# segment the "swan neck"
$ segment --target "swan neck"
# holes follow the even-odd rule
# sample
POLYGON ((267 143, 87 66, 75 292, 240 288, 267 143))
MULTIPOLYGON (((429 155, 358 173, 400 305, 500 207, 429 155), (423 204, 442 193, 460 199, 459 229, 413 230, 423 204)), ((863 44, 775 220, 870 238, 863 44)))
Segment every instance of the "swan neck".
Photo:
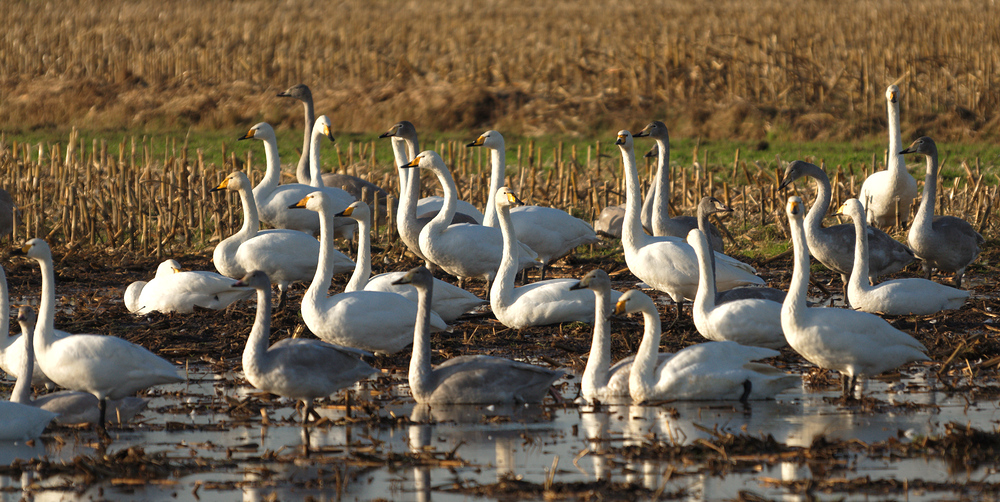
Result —
POLYGON ((410 168, 398 168, 409 162, 406 151, 407 147, 405 140, 397 137, 392 137, 391 140, 394 157, 400 182, 399 183, 400 198, 397 210, 397 228, 405 243, 409 245, 417 243, 420 228, 417 222, 416 209, 420 191, 420 173, 418 169, 410 168))
POLYGON ((431 364, 431 352, 429 336, 431 320, 432 289, 421 285, 416 287, 418 295, 416 323, 414 327, 414 336, 408 377, 411 390, 418 402, 424 401, 423 396, 428 396, 431 392, 429 379, 433 370, 431 364))
POLYGON ((790 222, 793 245, 793 271, 789 289, 782 307, 782 319, 787 315, 793 320, 798 318, 806 308, 806 300, 809 277, 810 254, 806 242, 805 232, 801 222, 791 218, 790 222))
POLYGON ((314 106, 312 99, 303 101, 305 120, 303 143, 302 150, 296 170, 296 177, 298 182, 302 184, 309 184, 310 180, 310 175, 309 168, 311 131, 315 120, 314 106))
POLYGON ((321 155, 321 147, 324 136, 323 132, 314 127, 311 136, 311 144, 309 150, 309 185, 315 188, 324 188, 324 183, 322 178, 321 155))
POLYGON ((355 269, 345 289, 345 292, 358 291, 363 290, 368 283, 371 275, 371 262, 372 258, 371 251, 370 228, 369 218, 362 218, 358 220, 359 232, 359 240, 358 253, 356 259, 355 269))
POLYGON ((698 259, 699 269, 699 281, 693 308, 697 311, 705 315, 716 306, 715 297, 716 299, 717 289, 715 280, 714 257, 714 252, 711 248, 707 246, 707 239, 703 234, 699 238, 700 242, 694 247, 698 259))
POLYGON ((240 187, 238 191, 241 203, 243 214, 243 225, 238 233, 244 241, 255 236, 259 231, 259 216, 255 198, 253 193, 246 188, 240 187))
POLYGON ((805 225, 812 232, 818 232, 822 225, 822 220, 826 217, 832 198, 831 184, 828 175, 821 169, 817 167, 810 172, 817 184, 817 194, 816 199, 805 216, 805 225))
POLYGON ((38 260, 42 278, 42 288, 38 314, 35 327, 34 342, 36 352, 44 357, 49 347, 54 341, 54 319, 55 287, 54 268, 51 256, 38 260))
POLYGON ((598 390, 608 384, 611 360, 611 353, 610 348, 611 342, 609 314, 611 309, 611 299, 608 291, 602 288, 594 291, 595 297, 595 317, 592 344, 590 354, 582 378, 583 392, 585 396, 592 396, 597 394, 598 390))
MULTIPOLYGON (((24 356, 19 369, 20 372, 13 388, 10 401, 23 404, 29 404, 31 400, 31 384, 33 376, 35 355, 34 357, 33 328, 22 322, 22 336, 24 340, 24 356)), ((0 334, 6 336, 6 332, 0 334)))
POLYGON ((895 177, 901 175, 906 169, 905 160, 903 155, 898 153, 903 150, 901 136, 899 103, 895 102, 887 101, 888 107, 889 153, 887 170, 895 177))
POLYGON ((497 209, 495 203, 496 193, 504 183, 506 165, 505 164, 505 147, 501 147, 496 149, 490 147, 491 155, 491 176, 485 215, 484 214, 483 226, 497 227, 497 209))
POLYGON ((491 308, 495 311, 505 310, 512 302, 513 290, 518 267, 519 252, 517 239, 510 215, 510 209, 506 206, 498 208, 494 205, 499 217, 499 223, 503 241, 503 247, 502 256, 497 275, 492 285, 490 293, 491 308))
POLYGON ((919 207, 912 224, 911 234, 915 228, 925 232, 931 231, 935 205, 937 177, 938 171, 938 160, 936 155, 926 155, 926 174, 924 182, 923 193, 919 207))
POLYGON ((432 165, 428 168, 437 176, 442 186, 443 196, 443 203, 441 208, 437 215, 426 226, 432 226, 435 233, 442 230, 449 225, 452 220, 457 209, 457 188, 450 172, 447 168, 432 165))
MULTIPOLYGON (((280 161, 276 139, 272 137, 264 140, 264 144, 266 163, 266 170, 264 176, 253 190, 254 195, 258 198, 268 194, 279 185, 280 181, 281 168, 280 161)), ((307 157, 306 152, 302 155, 307 157)))
POLYGON ((320 229, 320 251, 316 271, 312 282, 306 292, 303 299, 303 306, 308 302, 314 303, 320 298, 325 297, 333 276, 333 254, 335 250, 334 233, 334 218, 324 205, 319 211, 320 229))
POLYGON ((622 240, 624 246, 636 249, 645 244, 645 234, 642 228, 640 215, 641 207, 641 197, 638 185, 638 175, 634 153, 634 149, 620 146, 623 159, 623 168, 626 181, 626 209, 623 223, 622 240))
POLYGON ((641 309, 644 321, 644 334, 634 360, 630 375, 630 393, 636 401, 644 401, 652 392, 654 384, 655 375, 654 375, 661 332, 660 320, 659 315, 651 301, 641 309))
POLYGON ((669 154, 669 141, 661 138, 656 138, 656 142, 658 147, 657 162, 658 166, 656 175, 653 208, 653 227, 654 235, 668 235, 666 228, 670 215, 669 205, 670 201, 669 154))
POLYGON ((271 309, 271 292, 270 287, 265 287, 257 290, 257 308, 254 322, 248 338, 242 358, 242 362, 245 373, 248 368, 259 366, 256 361, 267 352, 269 342, 271 309))
POLYGON ((855 243, 855 253, 852 271, 849 281, 852 288, 866 289, 867 283, 869 276, 869 245, 866 224, 863 216, 857 214, 854 220, 856 242, 855 243))

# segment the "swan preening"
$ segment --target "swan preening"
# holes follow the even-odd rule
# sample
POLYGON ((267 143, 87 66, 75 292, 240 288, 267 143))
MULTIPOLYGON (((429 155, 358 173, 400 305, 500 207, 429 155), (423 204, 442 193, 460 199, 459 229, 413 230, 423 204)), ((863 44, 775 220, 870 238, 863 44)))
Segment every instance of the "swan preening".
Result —
POLYGON ((913 176, 907 171, 902 151, 899 104, 899 88, 893 84, 886 89, 886 97, 888 112, 889 143, 888 152, 888 164, 886 170, 872 173, 863 183, 858 197, 865 209, 869 224, 888 228, 896 224, 898 211, 898 221, 902 226, 908 222, 912 203, 917 194, 917 184, 913 176))
POLYGON ((247 298, 253 293, 249 288, 235 289, 231 287, 232 279, 217 273, 204 271, 182 271, 179 262, 170 258, 160 264, 153 279, 149 281, 136 281, 129 285, 124 296, 125 304, 129 311, 141 315, 156 311, 164 313, 176 312, 183 313, 192 313, 196 307, 215 310, 223 309, 238 300, 247 298))

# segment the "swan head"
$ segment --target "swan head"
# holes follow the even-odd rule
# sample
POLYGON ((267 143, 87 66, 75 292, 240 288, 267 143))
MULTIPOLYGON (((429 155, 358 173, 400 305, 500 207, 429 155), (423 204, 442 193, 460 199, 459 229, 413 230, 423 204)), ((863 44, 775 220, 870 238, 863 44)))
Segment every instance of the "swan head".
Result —
POLYGON ((393 125, 384 133, 379 136, 379 138, 399 137, 406 139, 416 139, 416 130, 412 123, 408 121, 400 121, 393 125))
POLYGON ((482 134, 475 140, 465 145, 468 147, 475 147, 482 146, 496 150, 501 150, 505 148, 505 143, 502 134, 494 130, 489 130, 482 134))
POLYGON ((268 124, 264 122, 261 122, 250 128, 247 133, 236 139, 239 140, 256 139, 266 141, 276 141, 276 136, 272 127, 268 124))
POLYGON ((787 201, 786 208, 786 212, 790 221, 796 221, 800 222, 803 220, 805 212, 805 207, 801 197, 795 196, 790 196, 787 201))
POLYGON ((615 306, 614 315, 626 314, 640 311, 647 312, 647 311, 656 312, 656 307, 651 298, 639 290, 629 290, 621 296, 615 306))
POLYGON ((156 278, 167 277, 175 273, 182 271, 180 263, 173 259, 169 259, 159 264, 155 276, 156 278))
POLYGON ((241 171, 237 171, 227 175, 220 184, 210 190, 212 192, 224 190, 228 190, 237 191, 243 188, 250 189, 250 181, 246 174, 241 171))
POLYGON ((422 265, 411 269, 401 277, 392 282, 393 285, 403 285, 410 284, 419 288, 432 288, 433 284, 433 276, 427 268, 422 265))
POLYGON ((852 198, 845 201, 837 210, 836 214, 840 215, 841 214, 849 216, 855 221, 865 221, 865 209, 859 200, 855 198, 852 198))
POLYGON ((935 142, 930 137, 924 136, 916 140, 907 148, 898 153, 900 154, 917 153, 936 157, 938 153, 935 142))
POLYGON ((334 200, 325 193, 321 191, 315 191, 306 196, 294 204, 288 206, 289 209, 298 208, 303 208, 325 214, 333 214, 334 208, 334 200))
POLYGON ((498 189, 495 204, 497 208, 508 208, 516 206, 521 206, 525 205, 523 201, 520 200, 512 190, 505 186, 498 189))
POLYGON ((796 160, 789 163, 786 167, 783 179, 779 185, 779 189, 783 189, 796 180, 804 176, 810 175, 822 171, 819 167, 807 162, 799 160, 796 160))
POLYGON ((888 102, 893 104, 898 103, 900 93, 899 88, 894 84, 892 84, 887 87, 885 95, 888 102))
POLYGON ((270 289, 270 281, 265 271, 257 270, 248 273, 242 278, 233 284, 233 288, 242 287, 249 287, 257 290, 270 289))
POLYGON ((368 204, 362 201, 355 201, 342 211, 334 216, 349 217, 359 222, 369 222, 371 212, 368 204))
POLYGON ((27 306, 21 306, 18 311, 17 320, 19 324, 22 324, 22 331, 26 331, 25 326, 30 327, 35 325, 37 319, 36 315, 34 311, 31 307, 27 306))
POLYGON ((143 307, 139 303, 139 299, 142 291, 148 281, 135 281, 128 286, 124 294, 124 303, 129 312, 136 313, 143 307))
POLYGON ((658 146, 655 142, 650 149, 645 153, 643 157, 646 158, 655 158, 658 156, 659 148, 658 146))
POLYGON ((661 121, 652 121, 639 132, 634 135, 634 137, 651 137, 655 139, 661 139, 665 141, 669 141, 669 134, 666 125, 661 121))
POLYGON ((426 150, 414 157, 410 162, 398 167, 403 168, 411 168, 415 167, 424 168, 441 168, 445 167, 443 160, 438 153, 431 150, 426 150))
POLYGON ((279 97, 290 97, 304 102, 312 100, 312 95, 309 87, 304 84, 297 84, 276 95, 279 97))
POLYGON ((721 212, 733 212, 733 209, 727 206, 715 197, 709 196, 705 196, 700 202, 698 208, 698 212, 700 215, 703 211, 706 214, 711 214, 721 212))
POLYGON ((332 142, 336 142, 332 132, 332 126, 329 118, 325 115, 322 115, 316 119, 313 129, 313 134, 321 134, 326 137, 332 142))
POLYGON ((707 254, 708 248, 707 238, 704 233, 699 228, 695 228, 690 230, 686 238, 686 242, 700 254, 707 254))
POLYGON ((633 137, 629 131, 622 129, 617 134, 617 138, 615 142, 620 148, 631 149, 634 147, 633 137))
POLYGON ((577 283, 572 285, 569 289, 572 290, 589 289, 597 291, 610 291, 611 287, 611 281, 609 275, 602 269, 597 268, 589 272, 581 279, 577 283))
POLYGON ((15 249, 12 254, 15 255, 25 256, 40 261, 52 260, 51 250, 47 242, 39 238, 34 238, 25 242, 25 244, 20 248, 15 249))

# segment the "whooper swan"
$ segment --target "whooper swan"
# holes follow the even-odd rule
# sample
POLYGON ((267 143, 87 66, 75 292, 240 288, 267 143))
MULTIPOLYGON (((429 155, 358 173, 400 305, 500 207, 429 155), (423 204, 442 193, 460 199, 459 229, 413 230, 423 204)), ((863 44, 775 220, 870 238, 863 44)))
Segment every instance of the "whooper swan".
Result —
MULTIPOLYGON (((5 270, 0 266, 0 369, 7 374, 19 379, 23 376, 21 372, 24 364, 26 338, 23 333, 13 336, 9 336, 10 305, 5 270)), ((52 382, 42 371, 36 361, 32 366, 32 376, 30 384, 52 386, 52 382)), ((67 335, 63 332, 57 332, 56 337, 67 335)))
POLYGON ((900 126, 899 89, 895 84, 888 86, 885 95, 887 100, 889 139, 887 170, 873 173, 864 180, 858 197, 866 211, 869 224, 884 227, 890 227, 896 224, 897 206, 899 210, 899 223, 905 226, 909 219, 911 205, 917 194, 917 184, 913 176, 908 172, 903 155, 899 153, 902 149, 900 126))
POLYGON ((135 281, 127 287, 124 297, 126 306, 130 312, 142 315, 156 311, 166 313, 174 312, 189 313, 194 311, 195 307, 216 310, 223 309, 236 301, 247 298, 253 293, 249 288, 239 289, 232 288, 232 279, 217 273, 204 271, 182 271, 181 266, 176 260, 170 259, 159 264, 155 277, 149 281, 135 281))

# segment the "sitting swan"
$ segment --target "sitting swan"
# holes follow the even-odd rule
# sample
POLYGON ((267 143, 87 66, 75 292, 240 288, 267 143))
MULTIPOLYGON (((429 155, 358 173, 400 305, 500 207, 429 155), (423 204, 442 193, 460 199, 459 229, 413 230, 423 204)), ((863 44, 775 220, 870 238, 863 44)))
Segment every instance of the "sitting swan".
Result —
POLYGON ((416 286, 419 296, 418 307, 408 379, 411 393, 418 404, 488 404, 533 403, 541 402, 552 384, 564 374, 562 370, 552 370, 512 360, 487 356, 463 356, 452 358, 435 367, 431 366, 431 352, 429 339, 432 289, 432 276, 425 267, 418 267, 411 270, 397 282, 416 286))
MULTIPOLYGON (((383 354, 391 354, 401 350, 413 342, 414 321, 417 310, 415 303, 395 293, 359 290, 326 296, 333 273, 330 256, 333 251, 334 202, 327 197, 325 192, 318 191, 310 194, 290 207, 307 209, 319 213, 321 225, 320 238, 320 251, 314 277, 302 300, 301 312, 303 320, 312 333, 326 342, 383 354)), ((356 284, 360 281, 354 278, 364 274, 363 263, 358 263, 350 282, 356 284)), ((441 318, 434 314, 433 325, 436 330, 444 330, 447 326, 441 318)))
POLYGON ((843 394, 845 398, 851 396, 859 375, 876 375, 913 361, 928 361, 925 346, 909 335, 893 327, 880 317, 864 312, 835 308, 807 308, 806 302, 809 274, 809 254, 803 222, 804 207, 801 198, 794 196, 789 198, 786 209, 791 229, 794 254, 794 268, 789 291, 781 310, 782 327, 789 345, 805 359, 821 368, 839 371, 843 377, 843 394))
MULTIPOLYGON (((416 303, 417 299, 416 289, 410 285, 396 285, 392 284, 406 273, 404 272, 388 272, 369 278, 371 271, 370 216, 368 205, 360 201, 355 201, 339 215, 352 218, 357 221, 360 232, 357 260, 357 265, 360 269, 360 273, 353 275, 344 292, 363 290, 370 291, 379 291, 398 294, 416 303)), ((446 323, 450 323, 466 312, 486 302, 473 294, 446 282, 435 279, 434 286, 436 293, 431 309, 443 319, 446 323)))
POLYGON ((60 338, 54 337, 55 291, 54 268, 50 249, 45 241, 37 238, 30 240, 14 253, 25 255, 35 260, 40 266, 42 278, 42 291, 34 340, 37 360, 43 371, 56 384, 68 389, 89 392, 99 400, 99 419, 97 425, 98 430, 104 433, 107 399, 119 399, 151 386, 180 382, 185 380, 174 365, 140 346, 116 337, 90 334, 75 334, 60 338))
MULTIPOLYGON (((544 280, 546 268, 549 264, 568 254, 579 246, 598 242, 598 238, 592 226, 560 209, 538 206, 509 207, 511 225, 519 240, 537 254, 541 264, 540 280, 544 280)), ((495 130, 485 132, 466 147, 484 147, 490 149, 492 171, 484 222, 484 226, 497 227, 498 223, 496 200, 498 190, 504 184, 506 164, 505 159, 505 142, 503 136, 495 130)))
POLYGON ((927 136, 918 139, 900 154, 917 153, 925 155, 927 159, 926 174, 922 199, 908 234, 908 242, 913 251, 923 262, 923 269, 927 279, 931 278, 932 270, 935 268, 944 273, 952 273, 955 287, 961 287, 961 283, 966 267, 979 256, 984 239, 966 220, 951 216, 934 216, 934 211, 938 169, 938 154, 935 142, 927 136))
MULTIPOLYGON (((698 276, 698 262, 693 248, 682 240, 674 237, 652 237, 643 233, 639 220, 639 198, 638 175, 635 163, 633 139, 627 129, 618 132, 617 144, 622 153, 627 189, 627 207, 622 240, 626 262, 630 271, 641 280, 653 288, 668 293, 677 306, 678 317, 681 300, 695 298, 699 281, 698 276)), ((716 254, 717 264, 716 287, 723 291, 739 286, 764 284, 764 280, 755 275, 753 267, 722 254, 716 254)))
MULTIPOLYGON (((0 400, 0 442, 19 442, 31 440, 40 437, 44 430, 56 417, 56 413, 33 406, 30 401, 31 387, 28 379, 18 378, 12 391, 11 401, 0 400)), ((21 357, 21 365, 17 370, 17 374, 30 374, 34 368, 34 357, 21 357)), ((22 347, 30 347, 30 343, 22 347)))
MULTIPOLYGON (((306 282, 314 275, 320 251, 320 244, 315 238, 305 233, 293 230, 281 229, 260 231, 257 208, 250 190, 250 181, 243 172, 237 171, 229 175, 211 191, 226 190, 237 191, 240 197, 244 218, 243 226, 239 231, 219 243, 213 251, 213 263, 221 274, 236 280, 253 270, 263 270, 279 287, 279 309, 283 308, 290 282, 306 282)), ((332 250, 333 275, 353 270, 355 263, 340 251, 332 250)))
MULTIPOLYGON (((79 424, 96 425, 99 420, 99 401, 94 395, 86 392, 68 390, 46 394, 32 399, 30 386, 18 384, 12 394, 12 400, 39 408, 56 414, 55 423, 62 425, 75 425, 79 424)), ((110 399, 107 404, 111 422, 121 425, 128 422, 139 412, 146 408, 147 399, 133 396, 127 396, 120 399, 110 399)), ((19 310, 17 319, 21 327, 25 343, 24 347, 27 358, 33 360, 35 356, 33 338, 36 317, 34 312, 30 307, 22 306, 19 310)))
POLYGON ((838 214, 845 214, 852 218, 856 231, 856 241, 855 262, 848 288, 848 297, 853 308, 867 312, 891 315, 929 315, 940 311, 961 308, 971 293, 919 278, 909 278, 886 281, 873 286, 860 277, 868 277, 868 241, 866 226, 865 210, 858 199, 849 199, 838 209, 838 214))
MULTIPOLYGON (((591 292, 570 289, 577 281, 570 279, 555 279, 540 281, 520 287, 514 287, 518 258, 518 240, 511 220, 510 207, 523 203, 506 187, 500 187, 496 194, 494 204, 503 238, 503 255, 496 278, 490 290, 490 302, 493 313, 501 323, 510 328, 516 329, 575 321, 590 322, 593 318, 595 307, 595 296, 591 292)), ((621 294, 616 291, 611 295, 615 301, 621 294)))
POLYGON ((913 176, 907 171, 904 157, 900 152, 902 146, 900 129, 899 88, 894 84, 887 87, 885 96, 887 101, 889 138, 888 163, 886 170, 873 173, 866 178, 861 187, 858 198, 865 209, 869 225, 889 227, 896 225, 897 206, 899 210, 899 221, 904 227, 909 219, 911 205, 917 194, 917 184, 913 176))
POLYGON ((126 306, 130 312, 142 315, 156 311, 166 313, 174 312, 187 313, 194 312, 195 307, 217 310, 224 309, 234 302, 249 297, 253 291, 249 289, 232 289, 232 279, 217 273, 204 271, 182 271, 181 266, 176 260, 170 259, 159 264, 155 277, 149 281, 135 281, 127 287, 124 297, 126 306))
POLYGON ((645 329, 631 369, 629 388, 633 402, 638 404, 658 400, 751 400, 768 399, 785 390, 799 384, 801 378, 780 371, 769 365, 752 361, 780 355, 776 350, 759 347, 750 347, 731 342, 710 342, 689 346, 658 365, 656 353, 661 333, 661 321, 655 305, 648 296, 637 290, 630 290, 621 297, 615 306, 615 315, 636 312, 643 313, 645 329))
MULTIPOLYGON (((503 255, 503 240, 501 232, 497 229, 480 225, 462 224, 449 225, 455 210, 455 204, 457 200, 457 190, 450 172, 439 155, 432 151, 424 151, 404 166, 412 168, 417 167, 431 171, 437 176, 444 190, 445 196, 445 204, 435 218, 421 230, 419 241, 422 253, 426 259, 439 266, 446 272, 461 279, 475 277, 483 277, 489 286, 497 272, 503 255)), ((528 266, 537 265, 536 254, 528 247, 519 242, 519 253, 518 270, 528 266)))
POLYGON ((370 354, 364 351, 335 345, 319 340, 296 338, 285 338, 269 346, 271 307, 271 292, 266 272, 253 271, 235 283, 234 287, 249 287, 257 290, 257 305, 256 316, 242 356, 242 365, 245 377, 255 388, 278 395, 299 400, 303 403, 303 422, 307 422, 311 413, 315 414, 312 405, 313 399, 328 396, 360 380, 380 373, 360 358, 370 354))
MULTIPOLYGON (((24 333, 12 336, 9 335, 10 305, 5 270, 0 266, 0 370, 18 379, 23 375, 22 370, 24 363, 26 338, 24 333)), ((32 366, 32 372, 31 385, 45 385, 49 387, 53 386, 52 382, 41 370, 36 360, 32 366)), ((68 333, 57 331, 56 336, 60 337, 68 335, 68 333)))
POLYGON ((688 235, 687 242, 694 248, 699 260, 699 285, 692 309, 694 322, 699 333, 707 339, 717 341, 732 341, 744 345, 777 349, 787 345, 781 324, 781 303, 770 300, 754 298, 739 299, 720 304, 716 300, 714 272, 711 257, 712 250, 707 241, 705 234, 700 229, 694 229, 688 235))

